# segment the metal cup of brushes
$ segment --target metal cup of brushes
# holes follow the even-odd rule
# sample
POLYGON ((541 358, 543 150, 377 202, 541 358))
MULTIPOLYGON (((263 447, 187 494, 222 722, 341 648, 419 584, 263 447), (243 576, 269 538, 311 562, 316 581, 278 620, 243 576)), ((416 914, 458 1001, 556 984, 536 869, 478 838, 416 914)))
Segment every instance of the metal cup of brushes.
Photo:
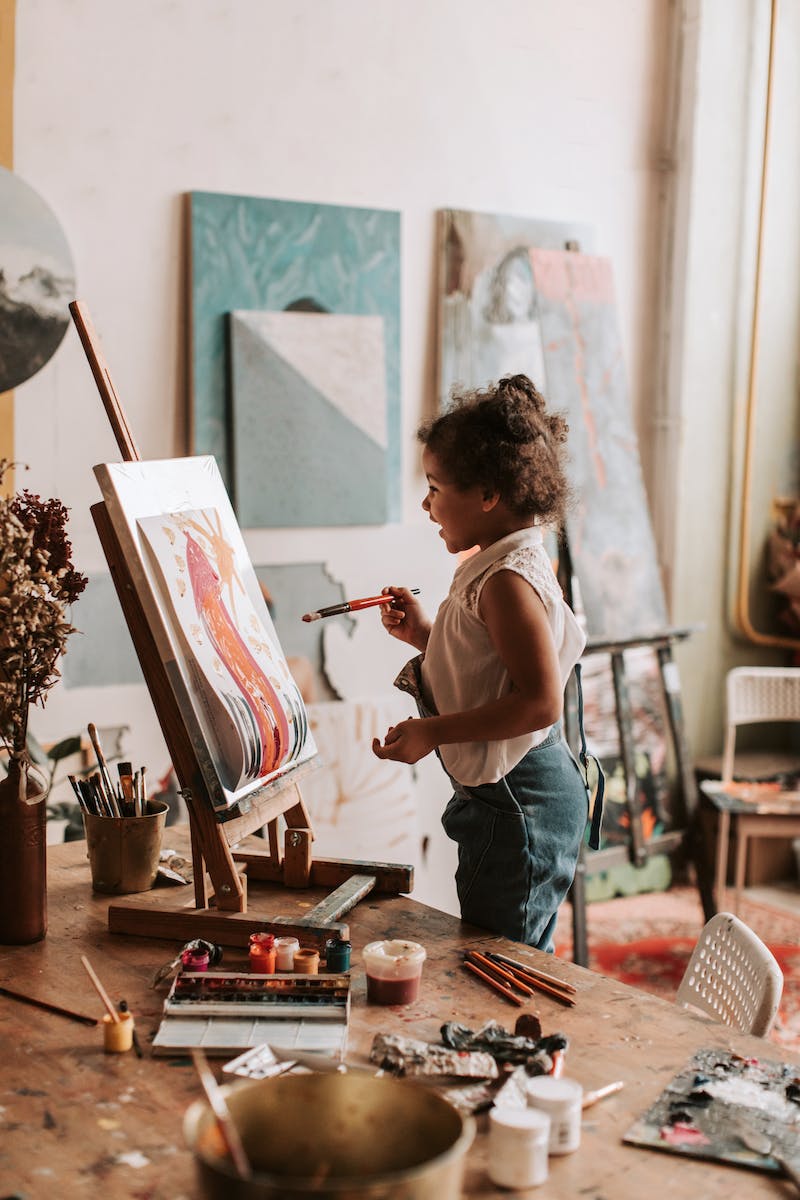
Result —
MULTIPOLYGON (((32 766, 28 750, 28 729, 30 706, 43 705, 47 693, 59 676, 58 661, 74 628, 68 621, 70 606, 86 587, 87 579, 73 567, 71 545, 66 536, 67 510, 57 499, 45 500, 27 490, 0 498, 0 750, 0 915, 0 944, 25 944, 43 939, 47 928, 46 887, 46 781, 32 766)), ((12 465, 4 458, 0 462, 0 486, 12 465)))

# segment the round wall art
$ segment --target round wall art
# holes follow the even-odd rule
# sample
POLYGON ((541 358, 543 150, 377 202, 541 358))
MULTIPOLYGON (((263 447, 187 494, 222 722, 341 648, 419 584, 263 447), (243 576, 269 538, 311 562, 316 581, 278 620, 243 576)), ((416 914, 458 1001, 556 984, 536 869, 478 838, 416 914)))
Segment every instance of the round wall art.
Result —
POLYGON ((75 275, 71 253, 64 233, 52 211, 35 190, 10 171, 0 167, 0 393, 12 389, 32 376, 47 363, 58 347, 70 322, 68 305, 75 295, 75 275))

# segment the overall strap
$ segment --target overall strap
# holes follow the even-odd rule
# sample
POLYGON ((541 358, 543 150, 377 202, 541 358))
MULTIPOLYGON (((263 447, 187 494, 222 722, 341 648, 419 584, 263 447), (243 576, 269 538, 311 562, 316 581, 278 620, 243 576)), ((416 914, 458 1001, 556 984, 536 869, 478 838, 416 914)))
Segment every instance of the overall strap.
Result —
POLYGON ((574 668, 577 687, 578 723, 580 738, 580 749, 579 758, 584 771, 586 787, 589 792, 590 788, 588 773, 588 765, 590 759, 594 763, 597 771, 597 785, 592 814, 589 842, 589 847, 594 850, 599 849, 605 785, 605 776, 599 760, 593 755, 588 753, 584 725, 584 712, 581 676, 581 663, 576 663, 574 668))

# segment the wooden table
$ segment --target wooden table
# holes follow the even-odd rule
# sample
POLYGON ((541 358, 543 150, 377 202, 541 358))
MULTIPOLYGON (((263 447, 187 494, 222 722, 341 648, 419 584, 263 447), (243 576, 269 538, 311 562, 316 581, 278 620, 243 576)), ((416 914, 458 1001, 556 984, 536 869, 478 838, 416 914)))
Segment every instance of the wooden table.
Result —
MULTIPOLYGON (((49 933, 39 945, 0 949, 0 984, 99 1018, 102 1006, 79 962, 86 953, 115 1002, 124 996, 133 1012, 146 1056, 103 1055, 101 1031, 0 995, 0 1195, 23 1194, 27 1200, 67 1200, 97 1196, 115 1200, 197 1200, 192 1160, 181 1133, 183 1112, 201 1093, 189 1060, 150 1057, 149 1040, 159 1024, 163 995, 148 986, 153 971, 180 949, 175 943, 108 934, 106 922, 107 899, 91 894, 84 842, 49 849, 49 933)), ((672 1004, 579 967, 494 938, 407 897, 368 897, 349 915, 353 948, 350 1061, 363 1063, 376 1031, 399 1032, 436 1042, 442 1022, 456 1019, 474 1030, 491 1017, 512 1028, 519 1011, 460 968, 462 948, 472 945, 526 954, 577 986, 577 1005, 570 1009, 543 995, 537 1002, 544 1032, 568 1035, 567 1073, 589 1089, 622 1078, 625 1088, 585 1112, 581 1147, 576 1154, 552 1159, 549 1182, 529 1197, 640 1200, 641 1196, 757 1199, 791 1194, 789 1185, 773 1176, 622 1145, 623 1134, 699 1046, 729 1047, 746 1054, 780 1058, 777 1047, 676 1008, 672 1004), (367 1007, 360 951, 366 942, 385 935, 422 941, 428 952, 420 999, 406 1009, 367 1007)), ((258 885, 252 888, 251 909, 272 916, 300 912, 321 897, 258 885)), ((482 1117, 466 1169, 465 1196, 506 1197, 486 1176, 486 1117, 482 1117)), ((170 847, 186 848, 186 833, 172 828, 166 834, 170 847)), ((226 949, 223 965, 242 966, 245 952, 226 949)), ((155 903, 166 894, 159 888, 147 898, 155 903)))
POLYGON ((721 780, 704 780, 700 785, 703 793, 719 814, 716 844, 714 879, 715 910, 720 911, 730 904, 730 911, 738 915, 745 880, 748 840, 760 838, 790 838, 800 836, 800 793, 781 791, 759 783, 724 786, 721 780), (732 827, 735 840, 734 884, 732 901, 727 896, 727 873, 729 837, 732 827))

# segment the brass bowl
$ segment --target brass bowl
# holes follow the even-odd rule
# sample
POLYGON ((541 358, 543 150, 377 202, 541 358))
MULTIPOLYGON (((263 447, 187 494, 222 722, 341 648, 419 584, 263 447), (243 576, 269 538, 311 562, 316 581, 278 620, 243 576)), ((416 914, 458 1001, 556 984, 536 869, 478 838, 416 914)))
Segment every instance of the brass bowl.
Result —
POLYGON ((192 1103, 184 1118, 184 1137, 194 1153, 202 1195, 209 1200, 263 1200, 268 1197, 303 1198, 334 1197, 338 1200, 456 1200, 460 1197, 465 1155, 473 1140, 476 1125, 436 1092, 409 1081, 358 1074, 303 1074, 226 1086, 223 1090, 254 1173, 249 1182, 238 1177, 229 1158, 221 1154, 213 1115, 206 1101, 192 1103))

